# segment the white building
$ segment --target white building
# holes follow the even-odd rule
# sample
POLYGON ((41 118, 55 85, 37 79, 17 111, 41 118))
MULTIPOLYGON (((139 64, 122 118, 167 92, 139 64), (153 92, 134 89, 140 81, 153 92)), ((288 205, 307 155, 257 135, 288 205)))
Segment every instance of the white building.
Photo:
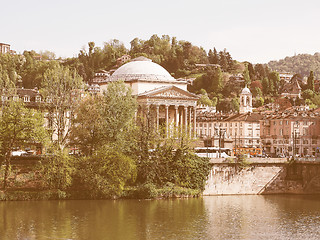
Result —
POLYGON ((153 123, 157 129, 162 125, 166 128, 167 136, 169 133, 170 126, 173 126, 185 129, 190 135, 195 131, 196 121, 196 108, 199 97, 196 95, 187 91, 187 81, 178 81, 171 76, 163 67, 153 62, 149 59, 144 57, 138 57, 120 67, 114 72, 106 83, 100 86, 102 91, 106 90, 108 83, 112 81, 117 81, 121 80, 131 87, 133 95, 137 96, 137 99, 139 106, 138 114, 144 114, 146 113, 154 115, 153 123))

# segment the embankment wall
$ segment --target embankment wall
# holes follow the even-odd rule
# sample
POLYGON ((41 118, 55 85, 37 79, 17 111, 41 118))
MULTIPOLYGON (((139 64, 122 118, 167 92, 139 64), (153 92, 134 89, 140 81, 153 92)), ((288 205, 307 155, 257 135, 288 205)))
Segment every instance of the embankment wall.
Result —
POLYGON ((320 162, 311 162, 303 161, 291 163, 289 164, 286 160, 280 159, 277 161, 270 160, 266 161, 259 161, 255 160, 245 166, 236 163, 212 162, 212 168, 210 172, 205 190, 203 194, 206 195, 222 195, 245 194, 309 194, 320 193, 320 162))

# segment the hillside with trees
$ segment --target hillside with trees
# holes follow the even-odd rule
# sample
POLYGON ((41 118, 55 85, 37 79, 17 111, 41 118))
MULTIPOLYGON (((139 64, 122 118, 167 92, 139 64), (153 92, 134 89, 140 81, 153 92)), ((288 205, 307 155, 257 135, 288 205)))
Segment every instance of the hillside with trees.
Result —
MULTIPOLYGON (((27 88, 36 88, 41 89, 44 85, 44 73, 60 66, 68 69, 82 78, 85 83, 91 83, 95 73, 103 70, 108 71, 113 70, 120 66, 117 60, 124 55, 128 55, 132 58, 143 56, 162 66, 176 79, 183 78, 187 79, 190 83, 188 90, 201 96, 200 103, 206 105, 216 106, 218 111, 237 111, 239 107, 239 94, 244 86, 249 87, 254 97, 253 102, 254 108, 273 101, 279 96, 285 83, 279 79, 279 72, 292 72, 298 80, 303 90, 312 90, 314 87, 302 84, 302 77, 308 77, 312 73, 314 80, 320 73, 320 52, 313 55, 303 54, 292 57, 288 57, 279 61, 273 61, 268 64, 253 64, 249 62, 239 62, 233 59, 230 53, 225 49, 219 51, 214 47, 208 51, 185 40, 179 40, 175 37, 153 35, 147 40, 135 38, 130 42, 130 49, 126 47, 121 41, 114 39, 105 42, 101 48, 93 42, 89 42, 87 47, 80 50, 77 57, 65 59, 54 59, 55 54, 47 51, 37 53, 32 50, 19 55, 0 54, 0 86, 6 88, 11 85, 27 88)), ((318 106, 318 101, 313 101, 313 96, 304 93, 304 100, 308 99, 318 106)))
POLYGON ((309 75, 310 71, 313 71, 316 78, 320 78, 320 53, 315 53, 314 55, 308 54, 301 54, 290 57, 287 57, 278 61, 270 61, 268 64, 269 67, 274 70, 280 72, 289 72, 295 74, 299 74, 304 77, 306 77, 309 75))

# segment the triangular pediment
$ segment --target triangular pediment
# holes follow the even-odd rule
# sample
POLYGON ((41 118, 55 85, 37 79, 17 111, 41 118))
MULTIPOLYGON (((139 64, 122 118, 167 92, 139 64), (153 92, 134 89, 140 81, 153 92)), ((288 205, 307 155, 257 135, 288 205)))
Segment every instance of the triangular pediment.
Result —
POLYGON ((196 100, 200 98, 198 96, 194 94, 179 88, 175 86, 167 86, 169 87, 164 87, 156 89, 140 94, 139 95, 138 97, 155 98, 159 98, 178 99, 189 99, 196 100))

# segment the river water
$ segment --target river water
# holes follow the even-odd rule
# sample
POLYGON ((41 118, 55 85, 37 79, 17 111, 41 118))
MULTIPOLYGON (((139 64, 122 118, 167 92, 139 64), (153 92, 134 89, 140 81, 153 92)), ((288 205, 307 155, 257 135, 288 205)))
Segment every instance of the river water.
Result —
POLYGON ((30 201, 0 202, 0 240, 27 239, 83 239, 88 240, 110 239, 114 240, 121 239, 127 240, 162 239, 250 239, 320 239, 320 196, 303 196, 287 195, 269 196, 246 195, 242 196, 213 196, 194 199, 148 200, 108 200, 30 201))

